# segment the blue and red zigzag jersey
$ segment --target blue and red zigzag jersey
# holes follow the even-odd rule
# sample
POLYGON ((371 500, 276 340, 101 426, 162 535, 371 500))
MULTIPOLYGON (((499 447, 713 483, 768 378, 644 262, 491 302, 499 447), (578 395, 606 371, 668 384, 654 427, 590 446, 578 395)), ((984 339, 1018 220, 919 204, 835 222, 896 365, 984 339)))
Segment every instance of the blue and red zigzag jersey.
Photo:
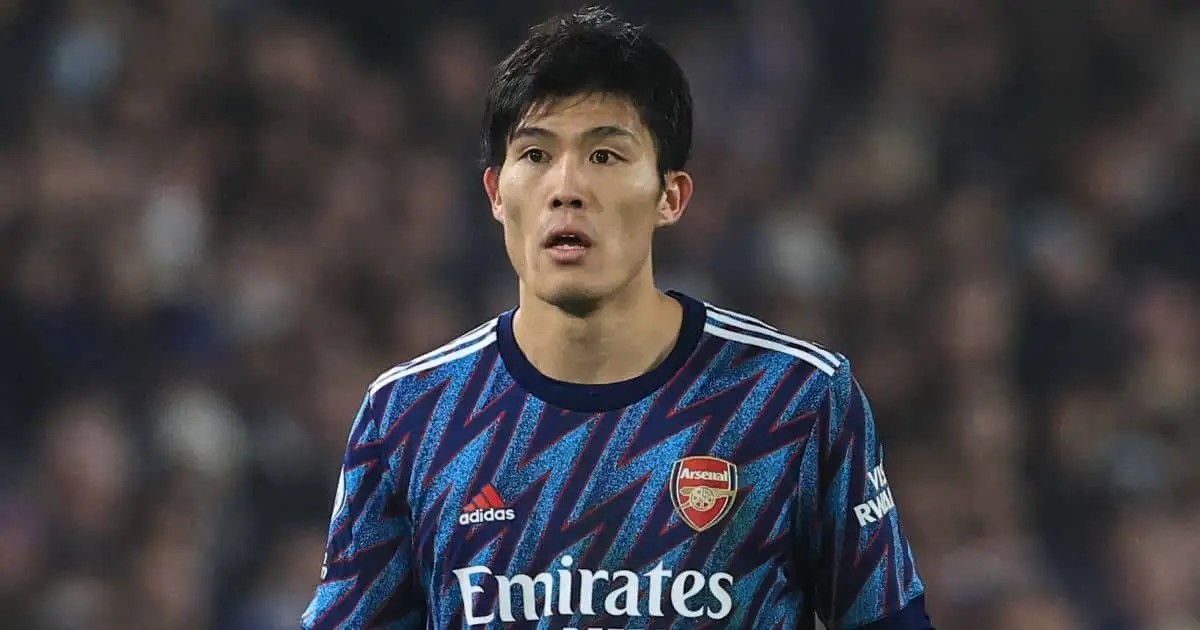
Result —
POLYGON ((684 305, 684 322, 676 346, 660 367, 622 383, 593 386, 556 382, 537 372, 513 339, 510 311, 437 350, 391 369, 370 386, 351 431, 335 502, 321 581, 302 622, 306 629, 363 628, 813 628, 815 612, 829 628, 927 628, 922 585, 886 479, 869 404, 843 356, 790 337, 755 319, 672 293, 684 305))

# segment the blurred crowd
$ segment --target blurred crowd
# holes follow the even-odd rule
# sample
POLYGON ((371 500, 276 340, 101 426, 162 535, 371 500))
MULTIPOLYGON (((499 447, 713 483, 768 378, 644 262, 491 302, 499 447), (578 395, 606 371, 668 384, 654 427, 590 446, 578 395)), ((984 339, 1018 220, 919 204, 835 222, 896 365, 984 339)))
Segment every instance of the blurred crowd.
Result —
MULTIPOLYGON (((271 630, 295 627, 319 574, 325 529, 347 429, 367 384, 388 366, 441 344, 513 303, 516 287, 481 188, 475 148, 489 68, 531 23, 568 3, 223 0, 5 0, 0 3, 0 519, 0 628, 28 630, 271 630)), ((696 197, 683 223, 659 236, 656 255, 662 283, 760 317, 848 354, 873 401, 897 498, 940 627, 987 630, 1200 629, 1200 60, 1200 5, 1186 0, 1074 0, 1008 3, 997 0, 667 0, 627 7, 675 50, 690 75, 697 104, 696 197)))

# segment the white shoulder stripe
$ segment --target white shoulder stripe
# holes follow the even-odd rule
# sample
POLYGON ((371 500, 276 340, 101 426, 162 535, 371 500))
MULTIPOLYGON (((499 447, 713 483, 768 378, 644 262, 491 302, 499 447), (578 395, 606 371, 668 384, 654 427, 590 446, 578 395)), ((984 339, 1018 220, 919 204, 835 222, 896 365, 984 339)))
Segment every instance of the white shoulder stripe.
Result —
POLYGON ((372 397, 381 389, 390 383, 410 375, 432 369, 478 352, 496 341, 498 335, 492 330, 473 344, 460 348, 454 351, 420 363, 410 363, 390 371, 375 381, 369 389, 369 393, 372 397))
POLYGON ((373 393, 378 390, 382 383, 389 382, 399 377, 396 375, 422 362, 439 359, 439 355, 449 356, 455 349, 471 345, 478 340, 486 337, 490 334, 495 341, 495 329, 499 319, 492 319, 469 332, 431 351, 404 362, 382 373, 368 389, 373 393))
POLYGON ((755 324, 762 327, 777 331, 779 329, 767 323, 762 320, 746 314, 722 308, 706 302, 705 304, 710 313, 719 313, 728 317, 739 320, 748 324, 755 324))
POLYGON ((725 311, 710 310, 709 317, 713 320, 741 330, 777 340, 783 342, 799 346, 805 350, 821 357, 835 368, 839 367, 841 363, 840 359, 833 353, 815 344, 786 335, 771 327, 764 325, 760 326, 754 325, 727 315, 725 311))
POLYGON ((710 323, 705 325, 705 331, 712 335, 733 341, 768 349, 802 359, 815 367, 827 375, 833 375, 836 371, 834 367, 830 365, 817 356, 800 349, 778 343, 759 337, 749 335, 723 328, 710 323))

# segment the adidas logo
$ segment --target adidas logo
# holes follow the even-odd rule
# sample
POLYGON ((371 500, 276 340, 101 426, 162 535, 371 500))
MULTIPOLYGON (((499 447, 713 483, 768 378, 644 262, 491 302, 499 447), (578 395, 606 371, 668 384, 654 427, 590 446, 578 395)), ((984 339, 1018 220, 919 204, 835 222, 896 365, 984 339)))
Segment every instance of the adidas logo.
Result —
POLYGON ((503 500, 492 484, 488 484, 464 507, 459 519, 459 525, 469 525, 490 522, 510 521, 515 519, 515 510, 505 508, 503 500))

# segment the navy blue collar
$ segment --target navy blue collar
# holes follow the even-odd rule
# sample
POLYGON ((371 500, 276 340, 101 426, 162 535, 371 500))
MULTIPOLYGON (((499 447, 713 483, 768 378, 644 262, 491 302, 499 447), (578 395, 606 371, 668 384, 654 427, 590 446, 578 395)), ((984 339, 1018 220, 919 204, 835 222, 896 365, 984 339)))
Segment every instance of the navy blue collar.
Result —
POLYGON ((679 301, 683 309, 682 326, 674 347, 664 361, 648 372, 628 380, 608 384, 588 385, 571 383, 552 379, 537 370, 518 346, 513 333, 512 322, 515 309, 502 313, 498 323, 497 346, 507 369, 517 383, 529 393, 551 405, 569 410, 592 413, 623 408, 643 399, 662 387, 683 367, 701 340, 707 315, 705 304, 676 291, 667 291, 668 295, 679 301))

